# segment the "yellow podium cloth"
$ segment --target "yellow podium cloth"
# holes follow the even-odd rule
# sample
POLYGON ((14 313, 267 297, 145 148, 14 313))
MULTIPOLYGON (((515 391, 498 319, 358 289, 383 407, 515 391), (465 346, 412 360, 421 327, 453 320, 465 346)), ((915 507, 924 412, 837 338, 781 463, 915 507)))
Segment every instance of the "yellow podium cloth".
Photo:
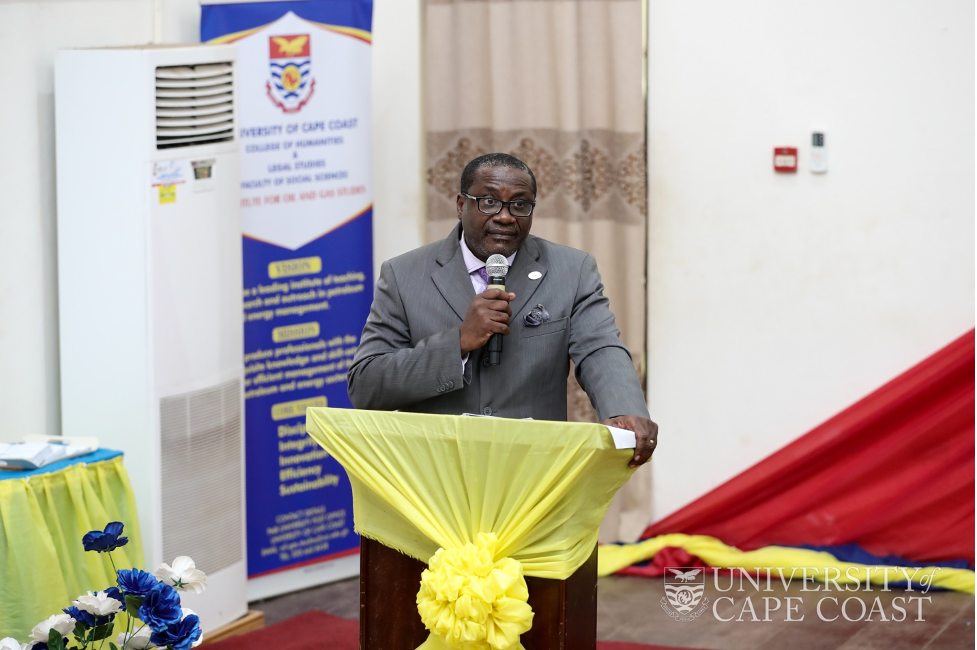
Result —
POLYGON ((842 562, 827 552, 791 547, 770 546, 750 551, 743 551, 726 545, 716 538, 698 535, 665 534, 632 544, 600 546, 598 554, 598 575, 608 575, 633 564, 651 558, 662 549, 668 547, 682 548, 711 566, 727 569, 741 568, 748 571, 770 572, 774 574, 792 576, 791 570, 821 582, 829 582, 842 585, 865 584, 885 585, 910 579, 927 587, 936 587, 971 593, 975 592, 975 573, 969 570, 945 567, 923 566, 909 568, 878 565, 866 565, 842 562))
MULTIPOLYGON (((477 554, 479 549, 491 548, 494 562, 510 558, 520 563, 524 575, 565 580, 588 559, 597 541, 599 524, 616 491, 633 473, 627 466, 633 450, 616 450, 609 431, 603 425, 321 408, 307 409, 307 430, 346 470, 352 484, 355 526, 358 533, 427 563, 440 548, 454 553, 477 554), (494 541, 479 535, 495 535, 494 541)), ((511 579, 492 573, 487 559, 477 563, 484 568, 486 580, 493 574, 508 585, 511 579)), ((449 648, 433 636, 422 648, 449 648)), ((440 558, 431 571, 442 570, 440 558)))
POLYGON ((627 466, 633 450, 615 450, 608 428, 598 424, 573 423, 321 408, 307 409, 307 431, 346 469, 352 484, 356 532, 427 563, 439 548, 451 549, 475 542, 479 533, 495 533, 499 540, 498 555, 519 560, 526 575, 565 580, 588 559, 597 541, 599 524, 614 495, 633 473, 627 466))
POLYGON ((90 591, 103 590, 116 584, 116 577, 106 554, 83 551, 82 536, 92 530, 102 530, 109 521, 123 521, 129 544, 112 553, 118 568, 143 567, 143 555, 135 502, 128 476, 119 457, 89 464, 78 463, 57 471, 24 478, 0 480, 0 638, 11 636, 23 642, 27 640, 33 626, 71 605, 71 601, 90 591))

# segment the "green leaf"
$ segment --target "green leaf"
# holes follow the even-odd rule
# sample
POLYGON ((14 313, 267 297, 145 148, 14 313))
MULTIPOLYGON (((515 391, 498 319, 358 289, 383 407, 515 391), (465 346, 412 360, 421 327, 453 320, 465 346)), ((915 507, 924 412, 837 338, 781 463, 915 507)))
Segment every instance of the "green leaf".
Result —
POLYGON ((86 634, 87 629, 82 622, 78 621, 75 626, 73 633, 76 638, 80 640, 84 638, 86 634))
POLYGON ((49 650, 65 650, 65 645, 63 636, 55 629, 51 629, 49 632, 49 637, 47 643, 49 650))
POLYGON ((126 612, 133 617, 137 617, 137 613, 143 602, 145 597, 136 595, 126 594, 125 597, 126 612))
POLYGON ((119 650, 118 646, 113 642, 110 641, 109 644, 109 650, 119 650))
POLYGON ((94 630, 94 635, 92 639, 93 641, 97 641, 105 639, 111 636, 114 627, 114 623, 111 622, 104 625, 96 627, 94 630))

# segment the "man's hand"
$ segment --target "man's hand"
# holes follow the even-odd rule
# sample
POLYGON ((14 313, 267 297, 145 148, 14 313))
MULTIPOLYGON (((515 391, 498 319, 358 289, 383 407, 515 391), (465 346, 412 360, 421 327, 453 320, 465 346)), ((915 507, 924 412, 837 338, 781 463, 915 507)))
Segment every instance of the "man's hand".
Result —
POLYGON ((604 425, 611 426, 632 431, 636 433, 636 444, 633 458, 629 463, 629 467, 636 468, 650 460, 657 443, 658 433, 658 425, 650 419, 638 416, 617 416, 604 421, 604 425))
POLYGON ((461 352, 463 356, 485 345, 493 334, 498 333, 506 335, 510 332, 508 324, 511 317, 510 303, 515 297, 515 293, 507 293, 498 289, 489 289, 473 298, 460 329, 461 352))

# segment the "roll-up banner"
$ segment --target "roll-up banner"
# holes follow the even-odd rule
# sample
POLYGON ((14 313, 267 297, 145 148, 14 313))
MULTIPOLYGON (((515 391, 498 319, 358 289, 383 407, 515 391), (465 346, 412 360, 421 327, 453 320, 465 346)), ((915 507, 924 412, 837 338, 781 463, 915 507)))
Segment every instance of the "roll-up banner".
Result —
POLYGON ((357 574, 359 540, 354 531, 351 490, 345 471, 305 433, 305 409, 310 406, 349 407, 346 378, 372 299, 372 192, 370 172, 370 101, 372 0, 312 0, 277 2, 203 2, 200 38, 202 42, 238 44, 237 124, 241 155, 241 205, 244 271, 246 489, 249 601, 357 574))

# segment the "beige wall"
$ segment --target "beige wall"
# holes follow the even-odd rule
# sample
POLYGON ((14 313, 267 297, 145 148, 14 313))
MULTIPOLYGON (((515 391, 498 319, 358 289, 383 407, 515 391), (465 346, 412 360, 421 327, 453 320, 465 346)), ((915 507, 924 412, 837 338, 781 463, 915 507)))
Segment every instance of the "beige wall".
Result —
POLYGON ((654 475, 654 516, 660 518, 770 454, 970 329, 974 323, 974 3, 954 0, 821 0, 717 2, 709 0, 649 0, 649 401, 662 433, 654 475), (774 146, 799 146, 801 167, 796 175, 777 175, 771 170, 774 146), (825 131, 830 168, 823 176, 809 172, 810 137, 813 130, 825 131))
POLYGON ((28 433, 60 433, 58 370, 56 232, 55 200, 53 62, 55 49, 151 42, 154 31, 154 13, 152 0, 29 0, 0 3, 0 54, 7 63, 0 71, 0 171, 0 325, 0 440, 16 440, 28 433))
POLYGON ((424 170, 421 93, 422 0, 374 0, 373 130, 374 226, 374 274, 378 275, 381 262, 422 244, 423 178, 424 170))

